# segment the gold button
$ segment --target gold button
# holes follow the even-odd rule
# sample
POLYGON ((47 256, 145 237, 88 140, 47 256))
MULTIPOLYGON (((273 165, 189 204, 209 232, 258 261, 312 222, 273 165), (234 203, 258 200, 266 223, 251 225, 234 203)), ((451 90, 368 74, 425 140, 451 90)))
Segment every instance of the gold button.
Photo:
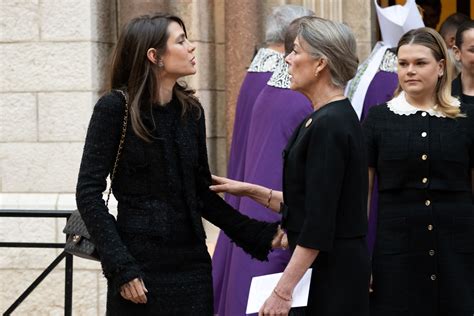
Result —
POLYGON ((306 128, 310 126, 312 122, 312 118, 309 118, 305 125, 306 128))
POLYGON ((424 153, 421 157, 422 160, 427 160, 428 158, 429 157, 425 154, 424 153))
POLYGON ((422 132, 421 135, 422 137, 426 137, 427 135, 427 133, 426 132, 422 132))
POLYGON ((434 275, 431 275, 430 279, 431 277, 431 280, 435 281, 437 277, 435 276, 437 275, 432 274, 434 275))
POLYGON ((430 200, 426 200, 425 203, 426 206, 430 206, 431 202, 430 200))
POLYGON ((429 250, 429 254, 430 256, 434 256, 435 254, 435 250, 429 250))
POLYGON ((422 183, 426 184, 428 181, 428 179, 427 178, 423 178, 422 181, 422 183))
POLYGON ((429 224, 427 228, 429 231, 432 231, 434 227, 432 226, 434 225, 429 224))
POLYGON ((426 112, 422 112, 421 114, 424 118, 427 114, 426 112))

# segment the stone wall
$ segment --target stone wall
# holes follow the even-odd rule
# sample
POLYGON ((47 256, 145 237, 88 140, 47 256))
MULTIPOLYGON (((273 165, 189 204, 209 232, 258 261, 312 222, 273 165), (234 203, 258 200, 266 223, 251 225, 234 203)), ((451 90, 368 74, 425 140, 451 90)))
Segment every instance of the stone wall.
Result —
POLYGON ((85 133, 92 106, 103 81, 105 61, 116 38, 114 1, 56 1, 52 0, 32 1, 4 0, 0 11, 2 24, 0 43, 2 57, 0 61, 0 112, 0 163, 1 169, 0 192, 42 193, 73 192, 85 133))
MULTIPOLYGON (((212 172, 225 175, 227 151, 231 139, 236 97, 247 66, 251 60, 256 46, 262 45, 264 18, 273 6, 287 3, 303 5, 314 10, 320 16, 346 22, 353 28, 357 36, 361 61, 367 55, 373 42, 373 10, 367 0, 238 0, 1 0, 0 5, 0 208, 37 209, 75 209, 74 191, 85 134, 92 109, 102 89, 110 53, 120 28, 132 17, 156 11, 167 11, 181 16, 186 23, 189 37, 197 46, 198 75, 185 79, 197 92, 206 111, 209 158, 212 172)), ((0 249, 0 311, 4 311, 61 251, 58 250, 0 249)), ((104 315, 106 283, 97 263, 74 258, 74 285, 73 310, 75 315, 104 315)), ((63 242, 64 219, 0 219, 0 241, 63 242)), ((61 315, 63 311, 64 281, 64 263, 62 263, 14 313, 20 315, 61 315)), ((218 231, 212 225, 205 223, 211 253, 218 231)), ((111 201, 111 210, 115 209, 116 201, 111 201)))
MULTIPOLYGON (((86 130, 92 109, 103 83, 107 58, 116 39, 116 9, 114 0, 94 1, 78 0, 2 0, 0 7, 0 208, 48 209, 75 209, 75 203, 73 194, 86 130)), ((4 312, 58 254, 60 250, 42 249, 2 249, 0 259, 0 311, 4 312)), ((73 309, 75 315, 89 315, 104 314, 105 283, 97 263, 75 259, 73 309)), ((24 219, 0 218, 0 241, 62 242, 64 238, 62 231, 65 221, 54 219, 24 219)), ((64 262, 19 306, 14 315, 63 315, 64 293, 64 262)))

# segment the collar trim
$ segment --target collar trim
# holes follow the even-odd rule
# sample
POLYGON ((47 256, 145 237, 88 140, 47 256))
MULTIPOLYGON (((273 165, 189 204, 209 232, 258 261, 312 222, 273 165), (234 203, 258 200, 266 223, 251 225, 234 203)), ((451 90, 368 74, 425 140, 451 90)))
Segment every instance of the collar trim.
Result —
POLYGON ((289 89, 290 87, 290 79, 288 71, 288 66, 285 61, 283 57, 284 56, 281 56, 278 61, 276 66, 271 77, 267 83, 267 85, 278 88, 289 89))
POLYGON ((276 66, 281 54, 271 49, 264 48, 259 49, 252 62, 248 69, 248 72, 273 72, 276 66))
MULTIPOLYGON (((404 115, 408 116, 414 114, 415 114, 419 111, 425 112, 432 116, 444 118, 447 117, 441 112, 436 110, 437 105, 427 110, 423 110, 416 107, 409 103, 406 99, 405 93, 403 90, 398 96, 387 102, 387 107, 388 105, 389 110, 398 115, 404 115)), ((457 100, 451 105, 455 107, 461 106, 459 100, 457 100)))

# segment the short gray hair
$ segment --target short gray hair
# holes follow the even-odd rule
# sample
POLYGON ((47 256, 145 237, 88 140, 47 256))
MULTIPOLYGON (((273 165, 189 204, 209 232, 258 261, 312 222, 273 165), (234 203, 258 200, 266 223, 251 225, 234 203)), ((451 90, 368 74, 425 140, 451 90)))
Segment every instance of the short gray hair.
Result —
POLYGON ((286 31, 290 23, 297 18, 304 16, 314 15, 314 12, 301 6, 293 5, 281 5, 283 6, 274 7, 271 14, 267 18, 266 22, 265 39, 265 43, 284 43, 286 31))
POLYGON ((345 24, 316 17, 303 17, 301 21, 298 34, 298 38, 302 39, 308 44, 304 49, 311 55, 316 58, 323 58, 327 60, 328 66, 330 71, 332 82, 335 86, 344 88, 349 80, 354 77, 358 66, 358 61, 356 45, 356 40, 350 28, 345 24))

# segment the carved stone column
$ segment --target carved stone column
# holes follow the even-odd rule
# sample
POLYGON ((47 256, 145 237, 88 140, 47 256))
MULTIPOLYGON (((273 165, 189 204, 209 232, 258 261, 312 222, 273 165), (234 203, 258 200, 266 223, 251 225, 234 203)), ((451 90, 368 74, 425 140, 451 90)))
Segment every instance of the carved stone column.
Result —
POLYGON ((227 62, 225 64, 226 97, 227 101, 226 112, 227 140, 228 148, 231 143, 237 97, 239 92, 240 86, 246 73, 246 69, 249 65, 252 59, 256 46, 262 42, 261 29, 263 18, 261 14, 261 2, 253 0, 246 0, 232 1, 225 1, 225 25, 226 23, 225 36, 226 47, 225 50, 225 58, 227 62))
POLYGON ((355 35, 357 42, 357 49, 359 58, 359 62, 363 62, 369 55, 376 41, 377 33, 377 26, 376 28, 377 21, 375 13, 375 8, 372 0, 371 1, 365 0, 352 0, 350 1, 344 1, 344 4, 342 12, 342 21, 351 27, 355 35))

